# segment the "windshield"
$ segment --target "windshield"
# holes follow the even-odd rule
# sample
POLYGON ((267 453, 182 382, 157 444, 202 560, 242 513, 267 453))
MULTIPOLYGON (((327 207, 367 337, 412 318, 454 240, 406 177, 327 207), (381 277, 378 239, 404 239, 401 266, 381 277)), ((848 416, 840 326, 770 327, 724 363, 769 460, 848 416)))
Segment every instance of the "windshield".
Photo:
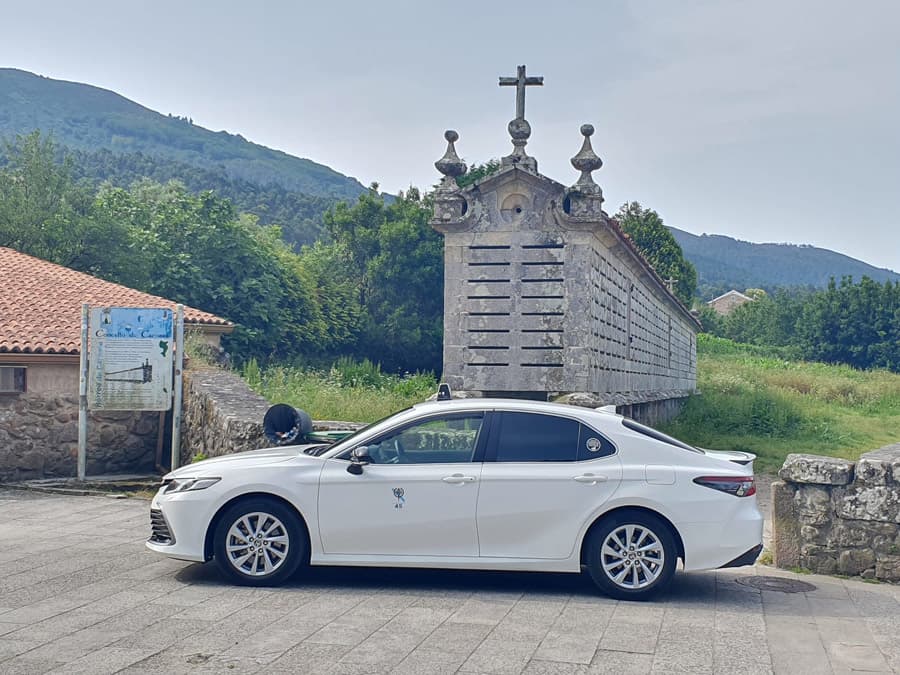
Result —
POLYGON ((391 414, 367 425, 359 429, 328 448, 328 452, 333 456, 354 445, 356 439, 376 426, 381 424, 394 417, 413 409, 409 407, 391 414))
POLYGON ((701 454, 705 454, 702 450, 692 446, 652 428, 641 424, 630 418, 622 418, 622 423, 626 428, 664 443, 677 447, 701 454))

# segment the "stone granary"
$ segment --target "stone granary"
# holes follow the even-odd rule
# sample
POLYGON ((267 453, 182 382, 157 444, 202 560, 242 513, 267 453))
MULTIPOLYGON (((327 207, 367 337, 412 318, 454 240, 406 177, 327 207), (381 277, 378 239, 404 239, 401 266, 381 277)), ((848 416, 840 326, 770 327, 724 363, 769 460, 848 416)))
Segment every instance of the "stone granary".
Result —
POLYGON ((516 117, 508 124, 514 152, 502 159, 499 171, 460 189, 456 180, 468 170, 455 151, 456 131, 445 132, 448 148, 435 166, 444 176, 434 195, 433 227, 445 236, 444 378, 453 389, 484 394, 546 399, 561 394, 583 394, 569 398, 596 405, 616 405, 624 412, 654 421, 678 409, 676 402, 696 391, 696 335, 700 324, 667 286, 616 223, 602 210, 603 196, 591 173, 603 164, 591 147, 592 125, 582 125, 583 145, 570 162, 582 174, 570 188, 538 173, 536 160, 524 152, 531 130, 524 116, 525 86, 542 84, 542 78, 526 77, 523 65, 515 78, 501 78, 500 84, 517 85, 516 117))

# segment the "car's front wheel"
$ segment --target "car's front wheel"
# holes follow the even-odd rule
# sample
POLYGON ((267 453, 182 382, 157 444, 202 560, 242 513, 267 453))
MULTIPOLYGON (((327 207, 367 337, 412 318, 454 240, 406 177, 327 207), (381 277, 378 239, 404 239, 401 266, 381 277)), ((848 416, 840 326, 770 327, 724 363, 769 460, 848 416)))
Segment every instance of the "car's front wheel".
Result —
POLYGON ((650 598, 668 585, 675 571, 677 552, 674 537, 668 524, 652 514, 638 511, 626 511, 611 515, 594 528, 589 536, 586 552, 586 565, 593 580, 604 593, 614 598, 626 600, 641 600, 650 598))
POLYGON ((303 523, 291 508, 273 499, 263 498, 254 498, 241 501, 228 508, 218 521, 214 536, 214 556, 218 566, 227 577, 240 584, 255 586, 277 585, 283 582, 293 573, 308 554, 308 541, 303 523))

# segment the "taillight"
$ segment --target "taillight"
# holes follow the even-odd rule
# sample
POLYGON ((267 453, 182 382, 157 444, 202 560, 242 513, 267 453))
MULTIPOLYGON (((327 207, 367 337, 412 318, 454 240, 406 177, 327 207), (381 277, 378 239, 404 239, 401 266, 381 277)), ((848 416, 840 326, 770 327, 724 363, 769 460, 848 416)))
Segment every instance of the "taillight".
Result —
POLYGON ((694 483, 739 497, 745 497, 753 495, 756 493, 754 478, 751 476, 747 477, 731 476, 703 476, 693 479, 694 483))

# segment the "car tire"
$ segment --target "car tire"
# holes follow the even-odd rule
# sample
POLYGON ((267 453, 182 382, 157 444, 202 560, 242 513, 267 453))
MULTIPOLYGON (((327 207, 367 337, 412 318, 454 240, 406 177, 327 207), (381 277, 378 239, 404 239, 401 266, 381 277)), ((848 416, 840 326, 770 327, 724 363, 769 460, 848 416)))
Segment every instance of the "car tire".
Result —
POLYGON ((593 581, 605 595, 622 600, 643 600, 651 598, 668 586, 674 573, 677 561, 677 547, 671 527, 660 518, 648 513, 639 511, 623 511, 612 515, 600 522, 590 533, 586 548, 586 566, 593 581))
POLYGON ((213 543, 214 557, 219 568, 229 579, 241 585, 256 586, 272 586, 281 584, 294 573, 300 564, 308 559, 309 547, 307 530, 300 517, 288 506, 274 499, 258 497, 240 501, 228 508, 218 520, 213 543))

